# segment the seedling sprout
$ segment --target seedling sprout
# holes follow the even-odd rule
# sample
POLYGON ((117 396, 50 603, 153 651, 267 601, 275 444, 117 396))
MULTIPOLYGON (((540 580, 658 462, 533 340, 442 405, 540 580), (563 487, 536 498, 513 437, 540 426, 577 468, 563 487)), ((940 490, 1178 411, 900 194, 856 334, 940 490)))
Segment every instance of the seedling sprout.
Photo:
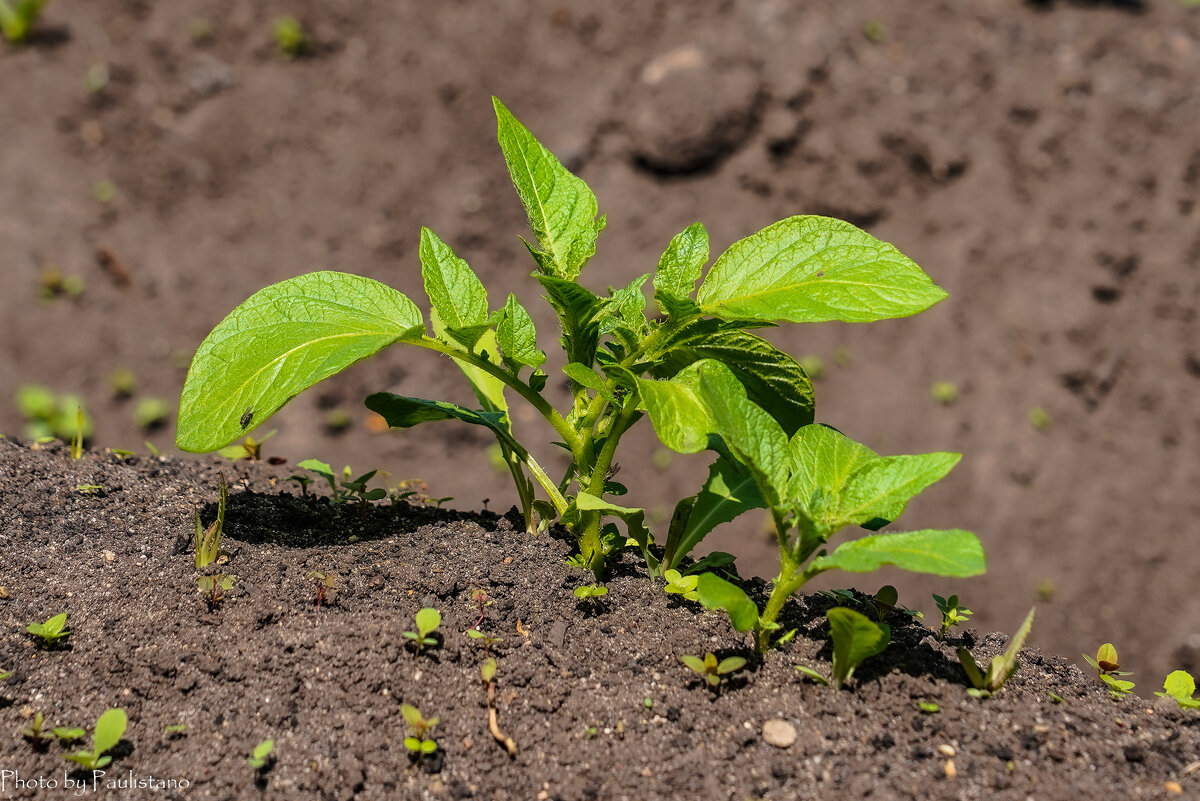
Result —
POLYGON ((1193 697, 1196 690, 1196 683, 1191 674, 1183 670, 1176 670, 1169 674, 1164 681, 1164 692, 1155 692, 1157 696, 1174 699, 1181 709, 1200 709, 1200 698, 1193 697))
POLYGON ((1097 671, 1100 679, 1106 686, 1110 694, 1114 700, 1120 700, 1127 695, 1131 694, 1136 684, 1131 681, 1124 680, 1118 677, 1131 676, 1132 672, 1120 671, 1118 654, 1114 646, 1110 643, 1106 643, 1100 646, 1094 658, 1085 654, 1081 656, 1097 671))
POLYGON ((1036 610, 1031 609, 1021 626, 1010 642, 1006 651, 993 657, 985 674, 980 669, 968 649, 960 647, 957 652, 961 665, 973 687, 966 691, 975 698, 985 699, 997 692, 1018 669, 1018 656, 1030 631, 1036 610))
POLYGON ((50 618, 43 623, 31 623, 26 628, 27 633, 39 638, 43 647, 49 648, 55 646, 60 640, 69 636, 71 632, 66 629, 67 619, 67 613, 63 612, 50 618))
POLYGON ((429 608, 424 608, 415 613, 416 631, 403 631, 403 636, 409 640, 418 656, 426 647, 438 645, 438 640, 433 636, 441 622, 441 616, 437 609, 429 608))
POLYGON ((94 728, 92 750, 81 750, 73 754, 63 755, 67 760, 74 762, 88 770, 97 770, 103 768, 112 761, 112 757, 105 755, 119 743, 127 727, 127 717, 125 711, 117 708, 107 710, 99 716, 94 728))
POLYGON ((401 705, 401 712, 408 726, 411 733, 404 741, 405 747, 419 760, 436 752, 438 746, 435 740, 427 736, 429 731, 439 723, 439 718, 435 717, 425 718, 417 707, 405 703, 401 705))
POLYGON ((274 739, 267 739, 256 745, 252 752, 251 756, 247 759, 247 764, 256 772, 263 771, 273 759, 271 755, 274 749, 274 739))
POLYGON ((692 655, 682 655, 680 659, 684 665, 704 679, 710 688, 717 689, 724 677, 741 669, 746 665, 746 659, 739 656, 728 657, 719 661, 714 653, 708 652, 703 658, 692 655))

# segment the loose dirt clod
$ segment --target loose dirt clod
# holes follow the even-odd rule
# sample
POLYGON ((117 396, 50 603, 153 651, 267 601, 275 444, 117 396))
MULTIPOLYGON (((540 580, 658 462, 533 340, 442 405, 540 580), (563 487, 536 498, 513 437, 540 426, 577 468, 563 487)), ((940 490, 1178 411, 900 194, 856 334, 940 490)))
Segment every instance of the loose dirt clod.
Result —
POLYGON ((772 719, 764 722, 762 732, 764 741, 773 746, 786 749, 792 746, 797 741, 797 731, 793 725, 783 720, 777 719, 772 719))

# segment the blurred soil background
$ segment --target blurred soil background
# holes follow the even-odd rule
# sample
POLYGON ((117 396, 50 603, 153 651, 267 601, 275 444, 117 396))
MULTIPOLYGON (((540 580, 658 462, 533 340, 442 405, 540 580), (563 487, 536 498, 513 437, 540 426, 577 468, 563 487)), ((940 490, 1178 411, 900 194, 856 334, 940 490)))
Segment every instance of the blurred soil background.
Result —
MULTIPOLYGON (((914 319, 866 325, 783 326, 768 335, 788 352, 820 361, 817 417, 884 454, 956 449, 966 457, 950 478, 910 508, 902 527, 965 527, 978 532, 991 558, 988 576, 965 582, 895 575, 902 602, 936 616, 928 593, 959 591, 979 630, 1013 630, 1031 603, 1040 604, 1032 641, 1071 658, 1113 640, 1146 695, 1171 668, 1200 669, 1200 322, 1200 10, 1183 2, 819 2, 417 3, 52 1, 30 47, 0 47, 0 432, 22 436, 16 389, 29 382, 81 397, 95 422, 93 446, 174 451, 171 422, 147 432, 133 418, 142 399, 177 400, 192 351, 228 310, 264 285, 321 267, 358 273, 392 284, 425 306, 416 250, 420 225, 430 226, 482 275, 496 307, 513 290, 533 313, 548 352, 556 332, 518 237, 528 228, 494 140, 493 93, 594 189, 610 223, 582 280, 597 291, 651 270, 671 236, 697 219, 709 228, 714 256, 735 240, 793 213, 840 216, 899 246, 950 292, 950 299, 914 319), (272 21, 295 14, 313 38, 312 54, 288 62, 274 51, 272 21), (133 397, 116 398, 110 376, 121 367, 133 372, 133 397)), ((462 509, 506 509, 514 500, 507 476, 491 467, 482 430, 446 423, 402 433, 375 431, 361 398, 378 389, 469 403, 472 396, 454 367, 430 354, 396 347, 299 397, 256 433, 277 429, 264 454, 389 471, 392 480, 419 478, 462 509)), ((621 478, 662 527, 674 501, 699 487, 708 460, 662 454, 644 422, 621 460, 621 478)), ((762 517, 748 516, 705 544, 740 554, 742 574, 774 575, 762 517)), ((518 431, 549 440, 529 410, 516 411, 518 431)))

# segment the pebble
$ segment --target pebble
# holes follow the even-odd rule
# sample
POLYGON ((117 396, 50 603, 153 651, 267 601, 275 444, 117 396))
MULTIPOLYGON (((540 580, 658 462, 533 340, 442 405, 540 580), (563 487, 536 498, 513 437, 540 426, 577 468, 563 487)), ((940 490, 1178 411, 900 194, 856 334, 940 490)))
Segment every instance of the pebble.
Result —
POLYGON ((797 741, 797 731, 793 725, 781 719, 772 719, 764 722, 762 733, 764 741, 773 746, 780 748, 789 748, 797 741))
POLYGON ((944 773, 947 779, 953 779, 957 777, 957 772, 955 764, 953 760, 947 760, 944 765, 944 773))
POLYGON ((954 757, 956 754, 954 747, 948 744, 944 744, 939 746, 938 745, 938 750, 944 755, 948 757, 954 757))
POLYGON ((1164 786, 1166 791, 1171 794, 1182 794, 1182 787, 1180 783, 1173 781, 1167 781, 1164 786))

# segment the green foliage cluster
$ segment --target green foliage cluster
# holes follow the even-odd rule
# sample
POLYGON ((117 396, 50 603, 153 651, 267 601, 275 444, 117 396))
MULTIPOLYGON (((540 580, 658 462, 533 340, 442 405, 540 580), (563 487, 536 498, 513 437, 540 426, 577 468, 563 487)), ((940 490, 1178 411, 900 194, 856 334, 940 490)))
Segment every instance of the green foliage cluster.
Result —
POLYGON ((710 688, 717 689, 724 677, 743 668, 747 662, 745 658, 738 656, 731 656, 719 661, 714 653, 708 652, 703 658, 692 655, 684 655, 680 657, 683 664, 703 678, 710 688))
POLYGON ((808 666, 797 665, 796 669, 807 676, 823 684, 829 685, 838 690, 852 677, 855 670, 864 660, 882 652, 890 642, 891 630, 887 624, 873 621, 865 615, 845 607, 835 607, 827 611, 832 643, 832 670, 829 679, 808 666))
MULTIPOLYGON (((693 591, 704 606, 726 610, 739 630, 755 629, 759 651, 768 649, 782 604, 811 578, 832 568, 866 573, 885 565, 958 578, 984 572, 983 552, 974 534, 956 529, 874 534, 827 551, 827 540, 848 525, 876 531, 896 519, 913 496, 948 473, 960 458, 953 453, 882 457, 830 427, 815 424, 813 386, 799 362, 751 331, 783 322, 863 322, 915 315, 947 296, 920 268, 897 249, 840 220, 808 215, 787 218, 732 244, 705 272, 710 247, 704 225, 695 222, 670 241, 655 270, 603 295, 578 282, 606 224, 591 188, 565 168, 500 102, 494 101, 500 147, 535 236, 526 244, 540 285, 559 320, 571 403, 561 412, 542 394, 550 379, 531 316, 511 292, 497 308, 472 268, 429 228, 420 231, 419 260, 431 311, 428 319, 406 295, 368 278, 328 271, 298 276, 258 291, 218 324, 197 350, 181 398, 176 444, 185 451, 204 452, 223 447, 265 421, 297 393, 394 343, 442 353, 461 369, 476 394, 477 408, 384 392, 369 395, 365 404, 397 429, 451 419, 490 429, 514 481, 528 531, 557 519, 575 536, 579 562, 604 579, 608 555, 631 540, 639 546, 652 577, 674 568, 715 527, 757 507, 770 510, 780 551, 780 569, 765 610, 760 611, 740 589, 711 571, 699 574, 693 591), (713 451, 708 478, 697 494, 677 503, 661 550, 646 523, 645 510, 614 503, 627 489, 613 479, 619 440, 645 416, 666 448, 685 454, 713 451), (571 459, 557 482, 512 434, 509 397, 519 397, 542 415, 571 459)), ((327 467, 322 466, 337 499, 343 496, 327 467)))
MULTIPOLYGON (((112 761, 112 756, 105 755, 119 743, 127 727, 127 717, 124 709, 110 708, 100 715, 94 727, 92 748, 65 755, 66 759, 88 770, 97 770, 103 768, 112 761)), ((83 736, 82 730, 67 731, 67 733, 79 732, 77 739, 83 736)))
POLYGON ((41 640, 42 646, 48 648, 57 645, 59 641, 69 636, 71 632, 66 628, 67 622, 67 613, 64 612, 54 616, 42 623, 30 623, 26 628, 26 632, 41 640))
POLYGON ((67 443, 78 437, 81 431, 83 440, 89 439, 94 431, 94 421, 87 412, 81 397, 71 394, 57 395, 45 386, 34 384, 25 384, 17 387, 15 399, 18 409, 25 421, 24 433, 30 440, 43 441, 54 437, 67 443), (79 417, 82 409, 82 422, 79 417))
POLYGON ((439 723, 439 718, 435 717, 425 718, 417 707, 405 703, 401 705, 401 712, 410 730, 410 736, 406 737, 404 741, 405 747, 415 756, 419 759, 431 755, 436 751, 438 746, 436 740, 428 736, 430 730, 439 723))
MULTIPOLYGON (((351 468, 347 465, 343 470, 340 478, 334 474, 333 469, 329 464, 315 459, 308 459, 298 463, 299 467, 314 473, 324 479, 329 484, 331 492, 330 503, 335 504, 349 503, 355 501, 364 504, 387 497, 388 491, 383 488, 368 489, 367 485, 377 474, 379 470, 372 470, 353 478, 351 468)), ((312 479, 302 475, 292 475, 288 480, 297 481, 305 491, 312 479)))
POLYGON ((941 627, 939 633, 939 640, 944 640, 950 628, 963 623, 969 619, 973 614, 972 610, 959 605, 959 599, 957 593, 947 598, 933 593, 932 597, 939 611, 942 615, 941 627))
POLYGON ((1031 609, 1020 628, 1010 641, 1006 651, 993 657, 986 672, 981 671, 969 650, 961 646, 957 651, 960 662, 973 687, 966 692, 978 698, 985 699, 997 692, 1017 670, 1018 666, 1017 658, 1031 629, 1036 609, 1031 609))
POLYGON ((1194 697, 1196 686, 1195 679, 1185 670, 1176 670, 1169 674, 1164 681, 1164 692, 1155 692, 1157 696, 1172 699, 1176 701, 1180 709, 1195 709, 1200 710, 1200 698, 1194 697))
POLYGON ((438 645, 440 641, 434 636, 441 622, 441 613, 437 610, 429 607, 420 609, 415 615, 416 631, 404 631, 403 636, 410 641, 416 653, 420 654, 424 648, 438 645))

